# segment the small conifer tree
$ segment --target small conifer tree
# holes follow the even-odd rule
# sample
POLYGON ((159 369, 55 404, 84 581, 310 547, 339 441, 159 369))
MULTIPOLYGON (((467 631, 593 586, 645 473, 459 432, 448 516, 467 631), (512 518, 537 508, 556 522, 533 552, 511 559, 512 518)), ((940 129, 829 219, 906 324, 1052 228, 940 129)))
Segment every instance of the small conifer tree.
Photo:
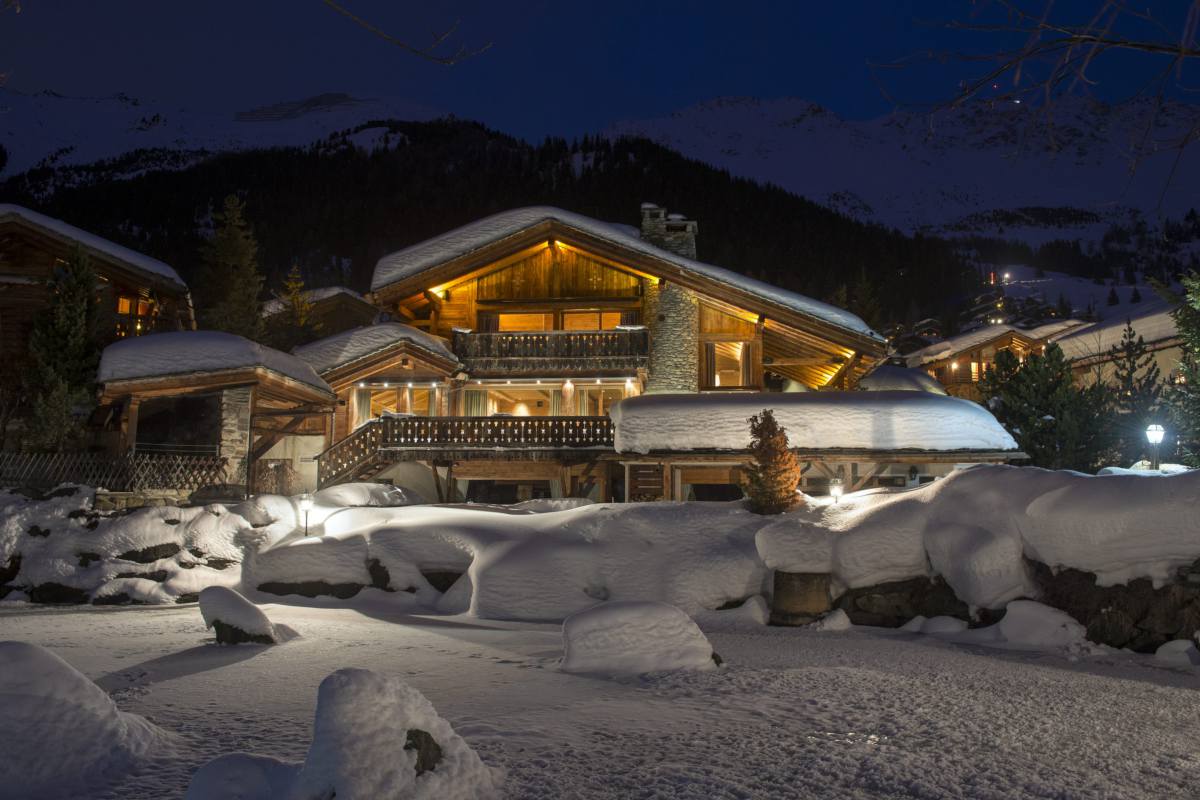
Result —
POLYGON ((781 513, 795 506, 800 498, 796 491, 801 475, 800 468, 795 456, 788 447, 786 430, 779 425, 770 409, 764 409, 760 414, 749 418, 753 464, 747 468, 746 489, 750 510, 755 513, 767 515, 781 513))
POLYGON ((257 242, 244 217, 244 205, 234 194, 225 198, 222 211, 215 216, 216 227, 214 237, 203 247, 200 279, 196 294, 202 327, 237 334, 256 341, 264 337, 264 329, 259 300, 263 279, 257 267, 257 242))
POLYGON ((1106 300, 1107 305, 1112 306, 1120 304, 1120 299, 1115 287, 1116 286, 1111 287, 1106 300))
POLYGON ((1182 278, 1185 295, 1183 302, 1173 314, 1182 343, 1183 354, 1177 371, 1176 378, 1168 393, 1173 425, 1183 445, 1185 463, 1191 466, 1200 466, 1200 274, 1193 272, 1182 278))
POLYGON ((269 317, 268 337, 272 346, 278 349, 287 351, 298 345, 312 341, 320 337, 322 325, 313 317, 314 305, 310 299, 298 264, 294 264, 285 279, 283 291, 279 299, 283 305, 283 310, 269 317))
POLYGON ((1118 425, 1122 465, 1127 465, 1138 459, 1145 450, 1147 443, 1145 436, 1146 428, 1154 419, 1162 392, 1161 375, 1153 353, 1149 352, 1143 338, 1134 331, 1128 319, 1121 341, 1110 349, 1116 395, 1115 404, 1119 414, 1118 425))

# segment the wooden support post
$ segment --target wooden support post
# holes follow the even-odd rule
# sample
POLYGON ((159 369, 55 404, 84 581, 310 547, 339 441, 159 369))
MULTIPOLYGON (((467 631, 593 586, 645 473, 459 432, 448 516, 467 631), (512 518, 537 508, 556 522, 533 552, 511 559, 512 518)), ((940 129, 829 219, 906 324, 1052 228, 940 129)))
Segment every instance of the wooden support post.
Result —
POLYGON ((438 469, 439 469, 436 461, 432 461, 430 464, 433 475, 433 479, 438 502, 443 504, 445 501, 444 492, 442 486, 438 469))
POLYGON ((120 426, 120 445, 121 455, 127 453, 135 449, 137 436, 138 416, 141 398, 131 396, 127 401, 122 411, 120 426))
POLYGON ((456 487, 455 480, 453 476, 454 466, 454 461, 448 463, 446 478, 446 494, 447 498, 446 502, 452 503, 456 502, 456 487))

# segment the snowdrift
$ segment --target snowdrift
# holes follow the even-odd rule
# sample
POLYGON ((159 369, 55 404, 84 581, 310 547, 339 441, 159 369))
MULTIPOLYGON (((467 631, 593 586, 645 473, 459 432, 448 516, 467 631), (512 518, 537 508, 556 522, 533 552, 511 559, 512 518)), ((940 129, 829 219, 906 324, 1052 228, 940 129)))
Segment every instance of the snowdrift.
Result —
POLYGON ((0 594, 46 602, 114 604, 119 603, 162 604, 195 600, 198 593, 207 586, 237 586, 243 552, 238 535, 252 526, 240 515, 220 504, 185 508, 167 506, 141 509, 126 514, 93 512, 91 490, 64 487, 45 500, 34 500, 19 494, 0 491, 0 594))
POLYGON ((234 796, 246 800, 274 800, 283 796, 299 800, 435 800, 481 800, 498 795, 500 781, 423 695, 400 680, 362 669, 341 669, 325 678, 319 687, 312 745, 303 764, 293 765, 260 756, 233 754, 217 758, 196 772, 185 800, 225 800, 234 796))
POLYGON ((85 784, 93 788, 134 769, 147 758, 173 747, 171 736, 137 715, 120 712, 104 691, 56 655, 39 646, 22 642, 0 641, 0 759, 0 796, 27 799, 74 797, 85 784))
POLYGON ((716 663, 712 646, 691 617, 671 605, 655 602, 626 601, 604 603, 569 616, 563 623, 564 654, 560 668, 565 672, 619 676, 685 669, 713 669, 716 663))

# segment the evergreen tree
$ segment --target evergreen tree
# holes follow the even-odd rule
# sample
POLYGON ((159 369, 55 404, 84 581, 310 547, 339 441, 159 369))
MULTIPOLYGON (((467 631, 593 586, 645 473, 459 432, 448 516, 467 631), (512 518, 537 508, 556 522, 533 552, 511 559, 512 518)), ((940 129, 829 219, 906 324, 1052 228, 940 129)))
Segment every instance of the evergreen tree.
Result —
POLYGON ((882 308, 876 288, 868 276, 865 269, 862 269, 850 292, 848 309, 873 328, 879 329, 882 324, 882 308))
POLYGON ((1172 423, 1183 444, 1183 458, 1188 465, 1200 467, 1200 274, 1193 272, 1182 279, 1185 294, 1182 304, 1173 314, 1182 343, 1183 354, 1178 370, 1178 378, 1168 393, 1172 423))
POLYGON ((1044 355, 1031 354, 1022 366, 1010 350, 999 351, 992 369, 979 384, 986 404, 1016 440, 1022 451, 1029 455, 1033 465, 1053 469, 1069 469, 1091 472, 1111 458, 1114 439, 1111 391, 1101 382, 1082 388, 1075 386, 1070 366, 1058 345, 1047 346, 1044 355))
POLYGON ((244 217, 244 205, 234 194, 224 199, 223 210, 215 215, 215 235, 203 246, 201 271, 196 293, 200 322, 203 327, 237 334, 253 340, 261 340, 265 332, 259 302, 263 279, 257 267, 257 242, 244 217))
POLYGON ((1118 305, 1120 303, 1120 299, 1115 287, 1114 285, 1110 290, 1108 294, 1106 303, 1110 306, 1118 305))
POLYGON ((1134 286, 1130 298, 1130 303, 1133 304, 1141 303, 1143 299, 1137 286, 1134 286))
POLYGON ((1109 354, 1113 364, 1116 397, 1115 404, 1118 414, 1117 428, 1122 465, 1128 465, 1139 459, 1146 447, 1145 429, 1155 418, 1162 392, 1161 375, 1153 354, 1149 352, 1143 338, 1136 333, 1128 320, 1120 343, 1112 347, 1109 354))
POLYGON ((37 316, 30 337, 26 393, 31 399, 31 413, 24 444, 31 449, 57 452, 67 449, 80 432, 79 412, 87 409, 91 402, 91 393, 99 358, 96 342, 96 277, 85 254, 78 247, 65 262, 57 265, 47 283, 47 304, 37 316))
POLYGON ((747 468, 746 491, 749 501, 749 509, 755 513, 768 515, 781 513, 796 505, 800 498, 796 490, 801 476, 800 468, 795 456, 788 447, 786 430, 779 426, 771 410, 765 408, 761 413, 749 418, 753 463, 747 468))
POLYGON ((298 264, 294 264, 284 282, 284 288, 279 300, 283 305, 283 309, 269 317, 267 325, 268 339, 272 347, 289 352, 294 347, 314 340, 320 337, 322 325, 313 317, 313 306, 298 264))
POLYGON ((1071 305, 1064 294, 1060 293, 1056 305, 1056 310, 1059 317, 1063 319, 1067 319, 1071 317, 1073 309, 1071 305))

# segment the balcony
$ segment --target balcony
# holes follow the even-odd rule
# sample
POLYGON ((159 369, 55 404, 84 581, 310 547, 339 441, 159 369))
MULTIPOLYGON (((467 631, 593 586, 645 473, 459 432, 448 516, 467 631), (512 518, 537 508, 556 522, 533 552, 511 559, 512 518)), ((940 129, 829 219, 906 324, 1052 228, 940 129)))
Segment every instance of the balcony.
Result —
POLYGON ((318 456, 318 473, 320 485, 365 478, 394 462, 417 460, 491 458, 509 460, 557 459, 575 452, 584 457, 591 457, 598 451, 611 451, 614 445, 612 420, 607 417, 388 417, 372 420, 318 456))
POLYGON ((463 330, 454 330, 453 350, 473 377, 499 376, 584 374, 588 375, 627 374, 647 364, 648 334, 645 327, 632 327, 601 331, 552 331, 479 333, 463 330))

